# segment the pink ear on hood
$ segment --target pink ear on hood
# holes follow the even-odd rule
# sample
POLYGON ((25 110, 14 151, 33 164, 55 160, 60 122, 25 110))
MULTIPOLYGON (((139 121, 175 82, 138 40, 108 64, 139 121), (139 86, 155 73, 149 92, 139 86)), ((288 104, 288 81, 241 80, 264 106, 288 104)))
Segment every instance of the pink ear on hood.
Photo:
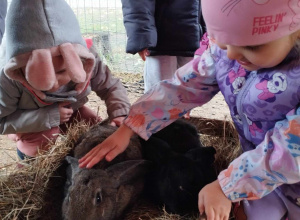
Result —
POLYGON ((81 60, 79 56, 74 49, 73 45, 69 43, 65 43, 59 46, 59 47, 61 55, 62 55, 65 62, 66 68, 68 71, 70 75, 69 75, 72 81, 76 83, 81 83, 86 81, 87 75, 83 67, 82 61, 81 60))
POLYGON ((45 91, 49 90, 53 87, 56 82, 56 77, 52 61, 52 57, 51 53, 49 49, 37 49, 33 51, 32 50, 32 54, 27 63, 25 71, 25 77, 29 84, 34 88, 38 90, 45 91))

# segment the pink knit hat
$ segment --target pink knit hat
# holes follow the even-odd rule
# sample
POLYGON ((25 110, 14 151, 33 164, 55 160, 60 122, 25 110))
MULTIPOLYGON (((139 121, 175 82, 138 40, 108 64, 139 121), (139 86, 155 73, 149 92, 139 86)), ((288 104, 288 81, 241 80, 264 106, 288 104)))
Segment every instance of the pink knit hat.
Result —
POLYGON ((240 46, 260 45, 280 38, 290 34, 300 29, 300 0, 202 0, 202 5, 203 15, 206 23, 209 36, 222 43, 231 45, 240 46))

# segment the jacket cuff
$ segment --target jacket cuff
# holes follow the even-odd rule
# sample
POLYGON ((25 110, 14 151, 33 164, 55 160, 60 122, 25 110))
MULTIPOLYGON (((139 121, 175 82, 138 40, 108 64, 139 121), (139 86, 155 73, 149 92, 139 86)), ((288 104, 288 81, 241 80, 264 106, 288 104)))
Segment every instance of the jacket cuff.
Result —
POLYGON ((135 117, 127 116, 124 121, 124 124, 127 126, 142 138, 145 140, 148 140, 151 135, 152 134, 147 134, 146 129, 147 128, 143 127, 144 125, 144 117, 140 115, 136 115, 135 117))
POLYGON ((51 107, 48 112, 49 116, 49 123, 51 128, 56 127, 60 125, 60 115, 58 105, 56 102, 55 104, 51 105, 51 107))
POLYGON ((223 192, 226 196, 226 197, 230 199, 229 197, 230 197, 229 195, 231 191, 228 186, 230 182, 230 177, 227 177, 226 175, 226 171, 228 170, 224 170, 219 174, 218 179, 218 180, 223 192))
POLYGON ((248 197, 247 193, 240 193, 236 191, 235 191, 233 182, 231 179, 230 170, 233 168, 231 164, 228 169, 224 170, 219 174, 218 179, 220 185, 223 192, 227 198, 233 202, 237 202, 247 198, 248 197))

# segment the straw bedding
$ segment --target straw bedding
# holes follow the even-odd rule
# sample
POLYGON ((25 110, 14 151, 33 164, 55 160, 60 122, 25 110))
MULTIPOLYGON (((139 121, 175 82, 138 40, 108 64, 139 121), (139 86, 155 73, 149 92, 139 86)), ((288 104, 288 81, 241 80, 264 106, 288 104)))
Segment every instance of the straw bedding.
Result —
MULTIPOLYGON (((63 173, 64 165, 63 161, 65 156, 71 152, 77 139, 85 132, 89 129, 89 125, 82 123, 77 123, 70 126, 68 133, 64 136, 60 136, 56 142, 52 144, 51 150, 46 152, 40 152, 39 156, 32 160, 28 160, 18 164, 10 164, 0 170, 0 219, 6 220, 17 219, 28 219, 32 220, 37 219, 51 219, 59 220, 61 215, 61 207, 63 196, 63 186, 65 179, 63 173)), ((217 151, 215 165, 218 172, 226 168, 231 161, 240 154, 239 149, 238 138, 234 128, 231 122, 225 121, 201 118, 191 118, 189 121, 196 126, 200 134, 200 140, 206 146, 214 146, 217 151)), ((126 214, 124 220, 151 219, 156 220, 199 219, 199 216, 181 216, 167 213, 163 208, 150 203, 146 198, 141 198, 126 214)))

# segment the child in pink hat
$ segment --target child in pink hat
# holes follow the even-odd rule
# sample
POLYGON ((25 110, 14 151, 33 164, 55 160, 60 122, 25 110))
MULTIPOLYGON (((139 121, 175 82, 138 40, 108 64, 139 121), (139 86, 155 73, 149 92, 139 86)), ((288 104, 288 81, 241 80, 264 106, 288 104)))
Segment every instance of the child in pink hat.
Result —
POLYGON ((242 202, 246 218, 250 220, 279 220, 283 219, 298 220, 300 215, 300 56, 300 0, 201 0, 203 13, 207 27, 207 34, 201 42, 201 46, 196 52, 192 61, 176 71, 172 79, 162 81, 154 86, 133 105, 128 116, 121 127, 113 134, 83 157, 80 161, 80 166, 89 168, 102 159, 111 160, 126 148, 130 138, 135 132, 146 140, 154 133, 163 128, 193 108, 205 104, 217 93, 221 91, 230 110, 232 118, 239 136, 243 153, 230 164, 228 168, 220 173, 217 180, 207 185, 199 192, 198 205, 200 213, 206 213, 208 220, 221 219, 228 219, 232 202, 242 202))
POLYGON ((6 22, 6 63, 0 75, 0 134, 10 134, 9 137, 17 142, 17 150, 21 160, 25 156, 34 157, 39 150, 47 150, 50 141, 55 141, 59 133, 65 132, 69 123, 84 120, 91 123, 102 121, 100 117, 85 105, 88 101, 87 95, 94 90, 100 98, 105 101, 109 118, 112 124, 120 126, 124 118, 128 113, 130 105, 126 91, 119 80, 112 77, 111 72, 98 56, 89 39, 85 41, 81 35, 78 22, 72 10, 64 0, 12 0, 6 22))

